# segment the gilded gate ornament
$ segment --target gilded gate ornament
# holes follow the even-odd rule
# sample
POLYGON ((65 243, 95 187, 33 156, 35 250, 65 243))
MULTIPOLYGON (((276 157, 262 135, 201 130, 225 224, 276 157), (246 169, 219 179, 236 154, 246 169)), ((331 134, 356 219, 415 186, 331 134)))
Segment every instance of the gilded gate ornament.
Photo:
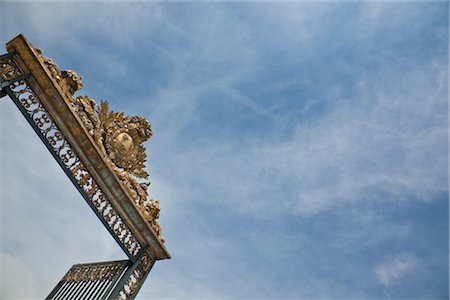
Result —
POLYGON ((49 72, 69 101, 71 107, 78 116, 89 133, 93 138, 98 148, 114 171, 142 214, 149 223, 161 241, 165 241, 161 234, 161 228, 158 222, 160 208, 158 200, 148 199, 149 175, 145 169, 145 164, 147 157, 143 143, 149 139, 152 135, 151 125, 145 118, 137 116, 126 116, 121 112, 110 111, 108 101, 101 101, 99 105, 89 96, 75 96, 73 95, 83 87, 82 77, 72 70, 61 70, 53 60, 44 56, 41 49, 35 48, 36 52, 49 72))
POLYGON ((88 96, 80 96, 76 94, 83 86, 82 77, 72 70, 61 70, 54 60, 43 56, 42 50, 34 48, 21 34, 6 44, 7 53, 0 56, 0 98, 7 97, 11 99, 95 214, 127 255, 127 260, 73 265, 46 298, 46 300, 67 299, 98 299, 119 300, 134 299, 156 261, 163 259, 170 259, 170 255, 163 244, 164 240, 161 235, 161 228, 157 221, 160 213, 159 201, 148 198, 149 176, 145 168, 146 154, 143 145, 152 135, 151 124, 142 117, 125 115, 119 112, 110 111, 108 103, 104 101, 98 103, 88 96))
POLYGON ((76 265, 71 268, 67 274, 63 277, 63 281, 66 282, 94 281, 99 280, 113 280, 113 278, 123 271, 125 266, 123 261, 115 261, 113 262, 107 262, 99 264, 86 264, 76 265))

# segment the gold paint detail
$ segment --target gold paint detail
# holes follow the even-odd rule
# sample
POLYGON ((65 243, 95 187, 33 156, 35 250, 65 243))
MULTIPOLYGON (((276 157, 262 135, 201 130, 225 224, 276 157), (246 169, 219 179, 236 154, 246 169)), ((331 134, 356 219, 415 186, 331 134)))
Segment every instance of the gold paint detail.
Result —
MULTIPOLYGON (((29 119, 33 120, 40 132, 38 133, 43 140, 47 140, 52 149, 51 149, 73 176, 78 186, 84 191, 93 207, 95 207, 97 214, 104 221, 127 251, 131 255, 136 257, 142 248, 141 245, 111 203, 75 152, 60 129, 59 129, 50 115, 43 106, 39 99, 31 88, 26 80, 20 80, 10 84, 9 87, 28 115, 29 119)), ((14 68, 18 68, 14 63, 14 68)))
POLYGON ((56 81, 65 95, 70 99, 71 99, 75 92, 79 91, 83 86, 82 77, 78 75, 75 71, 71 70, 61 70, 54 60, 43 55, 42 49, 38 48, 34 48, 39 58, 50 73, 51 77, 56 81))
POLYGON ((151 264, 151 260, 146 254, 140 259, 138 267, 132 272, 124 285, 120 291, 116 300, 125 300, 130 299, 137 290, 143 277, 147 274, 150 268, 151 264))
POLYGON ((19 68, 17 68, 12 58, 10 57, 8 58, 2 59, 0 62, 0 76, 4 81, 8 81, 13 79, 23 74, 19 68))
POLYGON ((152 262, 148 255, 143 255, 141 259, 141 260, 140 264, 142 268, 145 272, 149 271, 152 262))
POLYGON ((144 118, 139 116, 126 116, 121 112, 110 111, 108 101, 101 101, 99 106, 94 99, 88 96, 80 96, 74 97, 75 93, 83 87, 82 77, 71 70, 62 71, 52 59, 44 56, 41 49, 35 48, 39 58, 57 83, 69 101, 71 109, 76 113, 89 133, 93 138, 101 153, 112 169, 118 176, 123 186, 129 194, 143 216, 148 221, 160 240, 164 242, 161 227, 158 222, 160 208, 158 200, 148 199, 149 175, 145 169, 145 164, 147 157, 143 143, 152 136, 151 124, 144 118))
POLYGON ((126 283, 123 287, 118 296, 116 299, 119 300, 123 300, 130 299, 137 289, 143 276, 143 272, 141 270, 137 269, 132 272, 132 273, 129 277, 126 283))
POLYGON ((62 279, 63 282, 78 282, 95 281, 106 280, 111 281, 119 274, 124 270, 124 266, 123 262, 110 262, 98 264, 92 264, 74 265, 62 279))

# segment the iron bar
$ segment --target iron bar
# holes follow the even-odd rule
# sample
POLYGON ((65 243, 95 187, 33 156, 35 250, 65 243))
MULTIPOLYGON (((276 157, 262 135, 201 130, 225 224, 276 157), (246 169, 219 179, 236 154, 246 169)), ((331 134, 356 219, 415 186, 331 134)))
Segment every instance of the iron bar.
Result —
POLYGON ((80 296, 80 294, 84 291, 86 287, 89 283, 89 281, 85 280, 87 281, 82 281, 81 284, 80 288, 78 290, 74 296, 73 300, 74 299, 83 299, 80 296))
MULTIPOLYGON (((115 287, 114 284, 119 281, 119 280, 126 272, 127 268, 125 268, 122 272, 117 273, 112 280, 112 284, 107 288, 102 298, 99 299, 101 300, 105 300, 111 292, 114 287, 115 287)), ((128 263, 128 268, 132 266, 130 265, 132 264, 128 263)))
POLYGON ((124 261, 119 261, 105 262, 86 264, 79 264, 73 265, 46 299, 47 300, 97 300, 104 299, 110 291, 120 279, 130 265, 129 259, 124 261))
POLYGON ((69 283, 65 282, 61 282, 61 287, 58 288, 58 285, 54 290, 54 295, 51 295, 51 294, 45 299, 48 300, 55 300, 60 299, 61 294, 63 294, 65 290, 66 290, 69 285, 69 283))
POLYGON ((109 280, 105 280, 101 282, 99 287, 97 291, 94 295, 92 299, 99 300, 97 299, 101 299, 101 297, 108 286, 111 282, 109 280))

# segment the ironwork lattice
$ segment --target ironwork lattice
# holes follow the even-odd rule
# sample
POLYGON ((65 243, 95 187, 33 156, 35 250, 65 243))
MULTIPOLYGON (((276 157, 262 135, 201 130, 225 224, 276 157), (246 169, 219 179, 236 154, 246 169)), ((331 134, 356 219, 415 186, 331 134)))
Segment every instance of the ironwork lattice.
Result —
POLYGON ((73 299, 78 299, 101 300, 106 299, 109 295, 122 274, 124 273, 129 264, 128 260, 118 261, 100 263, 82 264, 77 264, 73 266, 61 280, 55 288, 45 300, 73 299))
POLYGON ((44 64, 38 58, 30 43, 21 34, 7 44, 8 54, 0 55, 0 97, 9 96, 18 108, 74 185, 97 216, 126 254, 130 260, 74 265, 61 280, 45 300, 119 300, 134 299, 156 260, 171 258, 161 241, 142 216, 140 215, 118 181, 99 158, 98 150, 85 133, 86 129, 68 106, 63 94, 49 74, 44 64))

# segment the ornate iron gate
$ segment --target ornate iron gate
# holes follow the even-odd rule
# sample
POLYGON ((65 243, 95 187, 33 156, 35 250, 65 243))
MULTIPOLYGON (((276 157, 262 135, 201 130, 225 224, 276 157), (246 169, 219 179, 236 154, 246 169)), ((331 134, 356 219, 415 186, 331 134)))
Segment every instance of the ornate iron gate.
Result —
POLYGON ((101 263, 83 264, 74 265, 61 280, 55 288, 45 300, 71 299, 80 299, 103 300, 107 297, 128 266, 129 262, 126 260, 124 261, 118 261, 101 263))
POLYGON ((159 214, 159 201, 147 199, 147 183, 135 178, 145 178, 149 175, 143 170, 145 153, 141 143, 151 136, 150 124, 141 117, 127 117, 120 113, 109 112, 107 103, 96 104, 94 100, 86 96, 74 97, 74 93, 82 87, 81 77, 72 71, 61 71, 54 61, 42 55, 42 51, 33 46, 20 34, 6 45, 8 53, 0 57, 0 97, 9 96, 15 104, 88 204, 128 257, 130 260, 87 264, 78 264, 73 266, 45 300, 97 300, 134 299, 156 260, 167 259, 171 257, 164 245, 160 227, 157 221, 159 214))

